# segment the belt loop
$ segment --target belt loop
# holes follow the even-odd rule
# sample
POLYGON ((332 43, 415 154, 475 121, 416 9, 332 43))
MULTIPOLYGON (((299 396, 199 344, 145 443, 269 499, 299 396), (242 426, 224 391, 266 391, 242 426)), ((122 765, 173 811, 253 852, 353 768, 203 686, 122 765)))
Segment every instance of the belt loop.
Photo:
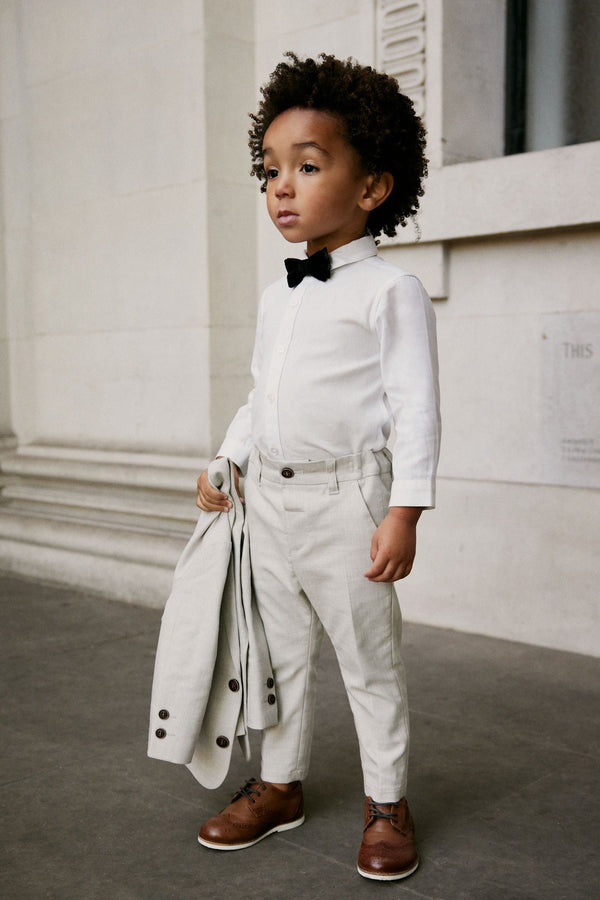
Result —
POLYGON ((336 472, 336 460, 333 458, 326 460, 326 469, 328 477, 329 494, 335 494, 339 493, 339 487, 336 472))

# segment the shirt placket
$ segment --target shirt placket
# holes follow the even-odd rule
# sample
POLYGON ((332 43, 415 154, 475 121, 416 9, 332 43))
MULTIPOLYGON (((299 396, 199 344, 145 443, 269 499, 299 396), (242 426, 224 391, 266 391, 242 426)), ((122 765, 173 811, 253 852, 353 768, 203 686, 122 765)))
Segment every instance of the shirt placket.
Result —
POLYGON ((309 279, 305 278, 303 282, 292 291, 275 340, 266 383, 266 399, 265 434, 270 456, 277 458, 282 458, 284 452, 283 448, 284 444, 279 425, 280 386, 282 373, 285 366, 293 335, 294 327, 301 304, 307 289, 309 279))

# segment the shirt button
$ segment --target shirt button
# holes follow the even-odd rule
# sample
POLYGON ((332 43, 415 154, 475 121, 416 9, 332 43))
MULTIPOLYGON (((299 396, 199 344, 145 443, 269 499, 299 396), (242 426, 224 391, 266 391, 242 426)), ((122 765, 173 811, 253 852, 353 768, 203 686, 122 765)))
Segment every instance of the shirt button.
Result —
POLYGON ((220 748, 225 749, 229 746, 229 739, 226 737, 221 735, 221 736, 217 736, 216 743, 220 748))
POLYGON ((271 677, 269 677, 266 682, 266 686, 270 689, 274 687, 274 679, 271 677))
POLYGON ((276 698, 274 694, 269 694, 267 698, 268 704, 270 705, 274 705, 276 701, 276 698))
POLYGON ((156 738, 162 739, 165 738, 167 733, 165 729, 160 728, 155 731, 156 738))
POLYGON ((169 714, 168 710, 164 709, 161 709, 158 713, 159 718, 163 720, 165 720, 169 718, 169 714))
POLYGON ((294 477, 294 470, 288 467, 286 467, 281 470, 281 474, 284 478, 288 479, 294 477))
POLYGON ((270 451, 273 456, 278 456, 279 454, 279 453, 278 449, 273 447, 270 451))
POLYGON ((229 689, 233 692, 235 692, 239 691, 240 687, 239 681, 235 679, 231 679, 228 684, 229 689))

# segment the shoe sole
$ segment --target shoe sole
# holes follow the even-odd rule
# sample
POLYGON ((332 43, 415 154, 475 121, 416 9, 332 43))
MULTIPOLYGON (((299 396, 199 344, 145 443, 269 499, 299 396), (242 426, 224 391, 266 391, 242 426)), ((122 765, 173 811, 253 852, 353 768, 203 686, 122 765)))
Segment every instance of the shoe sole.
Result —
POLYGON ((210 849, 228 851, 239 850, 251 847, 265 838, 274 833, 287 831, 298 827, 304 823, 305 819, 304 814, 302 817, 291 822, 275 826, 271 829, 255 839, 251 841, 237 844, 223 844, 211 842, 198 835, 198 842, 202 845, 210 849))
POLYGON ((361 869, 358 865, 357 868, 358 873, 363 877, 367 879, 382 881, 391 881, 400 880, 409 876, 415 872, 420 864, 418 859, 413 867, 400 873, 394 874, 379 874, 361 869))

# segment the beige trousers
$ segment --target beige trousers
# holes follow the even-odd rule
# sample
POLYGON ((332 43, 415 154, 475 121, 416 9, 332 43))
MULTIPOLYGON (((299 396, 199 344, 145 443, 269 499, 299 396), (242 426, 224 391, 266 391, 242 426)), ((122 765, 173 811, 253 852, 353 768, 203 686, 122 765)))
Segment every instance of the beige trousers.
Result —
POLYGON ((371 566, 370 547, 373 532, 387 512, 391 479, 391 465, 388 451, 371 452, 313 463, 282 463, 267 459, 253 452, 246 481, 246 504, 254 588, 270 651, 278 700, 279 724, 264 731, 262 747, 262 779, 283 783, 307 777, 314 719, 316 662, 324 628, 329 636, 336 654, 354 718, 359 743, 365 793, 380 803, 394 802, 406 793, 409 733, 405 675, 400 655, 401 615, 393 585, 369 582, 363 574, 371 566))

